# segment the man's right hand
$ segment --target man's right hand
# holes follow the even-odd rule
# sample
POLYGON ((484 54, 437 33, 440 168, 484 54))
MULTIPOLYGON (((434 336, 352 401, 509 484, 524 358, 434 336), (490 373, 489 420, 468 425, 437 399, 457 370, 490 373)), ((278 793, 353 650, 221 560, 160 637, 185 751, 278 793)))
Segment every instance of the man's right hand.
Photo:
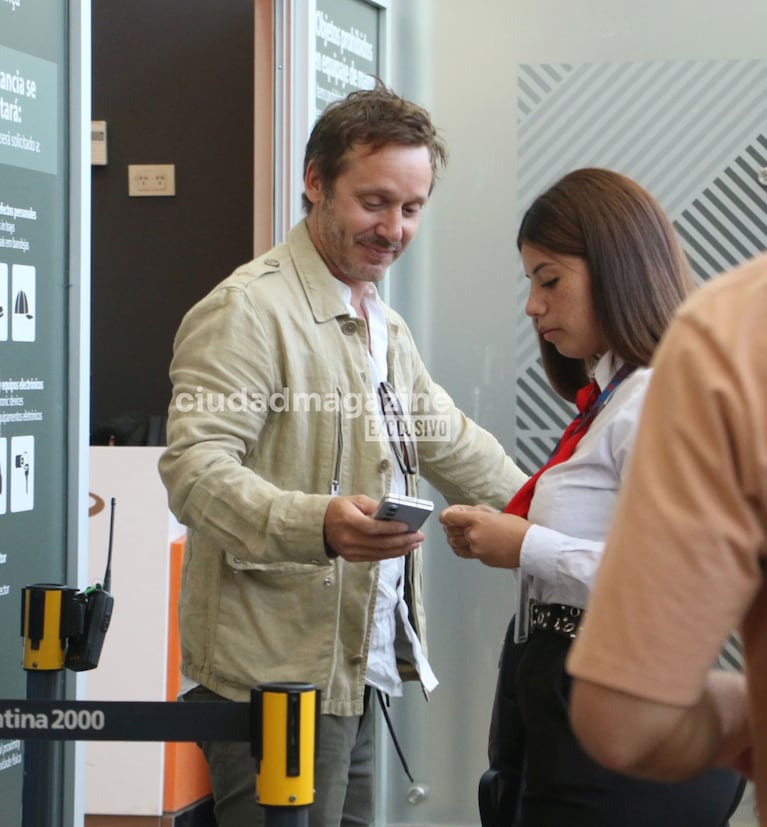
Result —
POLYGON ((408 532, 406 524, 398 521, 377 520, 372 517, 378 507, 378 502, 364 495, 334 496, 330 501, 324 517, 324 533, 326 545, 336 554, 350 562, 373 562, 405 555, 417 548, 425 540, 422 532, 408 532))

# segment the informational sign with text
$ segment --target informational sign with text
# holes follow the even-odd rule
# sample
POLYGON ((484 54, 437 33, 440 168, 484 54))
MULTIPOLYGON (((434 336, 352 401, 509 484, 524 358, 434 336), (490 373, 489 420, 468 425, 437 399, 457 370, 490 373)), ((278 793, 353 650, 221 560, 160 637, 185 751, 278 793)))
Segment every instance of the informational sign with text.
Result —
MULTIPOLYGON (((66 572, 68 287, 67 75, 67 4, 49 0, 0 0, 0 664, 0 697, 25 697, 26 690, 20 620, 22 588, 32 583, 62 583, 66 572)), ((19 825, 24 743, 13 739, 0 742, 0 798, 5 826, 19 825)))
POLYGON ((383 10, 363 0, 317 0, 315 16, 315 116, 314 121, 329 103, 347 96, 352 91, 372 88, 380 71, 380 45, 383 10))

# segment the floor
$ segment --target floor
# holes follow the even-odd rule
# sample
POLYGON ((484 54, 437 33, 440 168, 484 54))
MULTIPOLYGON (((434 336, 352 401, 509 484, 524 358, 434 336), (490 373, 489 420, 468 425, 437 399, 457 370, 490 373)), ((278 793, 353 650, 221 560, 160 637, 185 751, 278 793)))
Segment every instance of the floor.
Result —
MULTIPOLYGON (((87 816, 85 821, 86 827, 210 827, 215 823, 210 802, 206 801, 199 811, 194 813, 188 812, 174 817, 165 817, 145 818, 139 817, 87 816)), ((729 827, 759 827, 755 814, 755 803, 753 789, 750 784, 746 790, 740 806, 734 817, 730 821, 729 827)))
POLYGON ((215 827, 215 820, 211 798, 206 798, 182 812, 160 816, 133 816, 85 815, 85 827, 215 827))

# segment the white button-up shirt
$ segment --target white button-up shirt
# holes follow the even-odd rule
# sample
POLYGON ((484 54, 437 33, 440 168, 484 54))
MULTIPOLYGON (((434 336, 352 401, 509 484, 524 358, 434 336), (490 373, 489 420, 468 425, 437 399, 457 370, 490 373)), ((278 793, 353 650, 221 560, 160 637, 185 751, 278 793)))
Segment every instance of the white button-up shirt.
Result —
MULTIPOLYGON (((397 654, 414 663, 425 689, 430 692, 439 684, 423 653, 421 645, 410 622, 408 608, 404 597, 405 557, 381 560, 367 663, 366 683, 390 696, 402 696, 402 684, 397 667, 397 654), (398 618, 405 635, 405 652, 396 652, 398 618)), ((378 399, 377 389, 380 383, 388 379, 387 354, 388 336, 386 324, 375 286, 371 283, 363 299, 370 339, 369 359, 373 398, 378 399)), ((393 455, 391 493, 406 494, 406 485, 404 475, 396 459, 393 455)), ((357 316, 351 304, 351 289, 339 282, 351 316, 357 316)), ((382 433, 386 433, 382 410, 380 410, 382 433)))
MULTIPOLYGON (((527 596, 544 603, 559 603, 585 608, 602 554, 618 493, 635 440, 640 414, 651 372, 650 368, 638 368, 620 383, 596 416, 569 459, 548 469, 538 479, 527 518, 533 523, 526 534, 521 549, 520 572, 527 584, 527 596)), ((607 352, 596 364, 594 376, 601 390, 605 387, 622 363, 607 352)))

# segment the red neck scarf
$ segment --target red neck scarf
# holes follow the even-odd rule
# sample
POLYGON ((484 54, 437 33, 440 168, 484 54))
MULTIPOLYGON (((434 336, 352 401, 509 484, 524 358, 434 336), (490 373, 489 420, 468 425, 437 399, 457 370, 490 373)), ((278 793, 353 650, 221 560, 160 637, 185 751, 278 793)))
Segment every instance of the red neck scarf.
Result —
POLYGON ((587 431, 596 415, 620 382, 634 370, 635 366, 624 364, 615 374, 605 389, 601 392, 595 380, 579 389, 576 395, 576 403, 579 413, 566 429, 548 461, 520 488, 505 508, 504 513, 514 514, 526 518, 537 481, 543 472, 571 457, 578 443, 587 431))

